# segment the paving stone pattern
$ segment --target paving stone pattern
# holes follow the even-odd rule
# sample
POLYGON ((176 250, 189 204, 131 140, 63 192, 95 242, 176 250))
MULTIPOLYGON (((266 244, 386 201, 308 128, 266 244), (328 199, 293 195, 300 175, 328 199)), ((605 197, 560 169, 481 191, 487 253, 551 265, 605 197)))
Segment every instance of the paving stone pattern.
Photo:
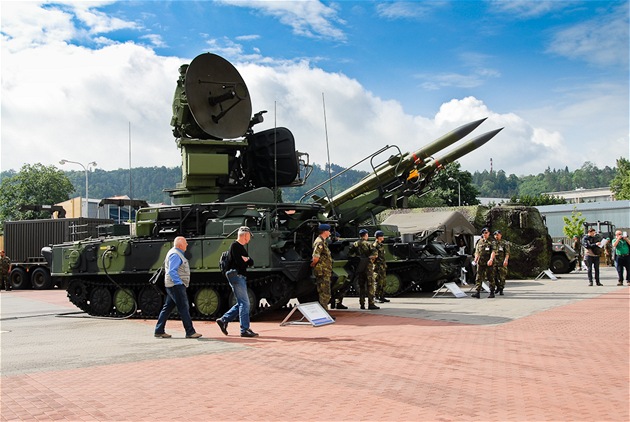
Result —
MULTIPOLYGON (((338 318, 335 324, 321 327, 278 325, 287 312, 251 324, 261 337, 253 339, 238 338, 238 323, 229 324, 230 336, 223 336, 214 322, 196 322, 196 329, 205 336, 199 340, 185 339, 180 321, 169 321, 167 328, 174 339, 152 339, 154 321, 71 320, 52 316, 26 319, 2 319, 1 421, 12 421, 474 421, 630 421, 629 368, 629 287, 613 287, 612 274, 599 291, 585 286, 584 275, 577 274, 559 282, 541 281, 535 295, 559 296, 557 305, 530 305, 537 311, 526 312, 527 303, 517 303, 518 293, 536 290, 534 281, 509 282, 505 297, 482 299, 431 298, 429 294, 395 298, 380 311, 360 312, 354 298, 347 298, 352 310, 330 312, 338 318), (25 349, 28 337, 36 345, 39 325, 47 333, 58 328, 65 344, 56 347, 69 353, 81 343, 90 343, 76 355, 75 367, 44 361, 36 371, 20 365, 17 358, 7 358, 5 374, 5 353, 25 349), (449 311, 484 309, 495 316, 485 321, 478 315, 460 316, 448 322, 449 311), (437 301, 444 304, 431 319, 425 308, 435 308, 437 301), (508 312, 510 300, 515 311, 508 312), (413 311, 422 308, 425 315, 413 311)), ((1 305, 11 309, 10 299, 61 305, 59 298, 64 292, 22 292, 2 293, 1 305)), ((53 355, 56 342, 50 341, 48 353, 53 355)))

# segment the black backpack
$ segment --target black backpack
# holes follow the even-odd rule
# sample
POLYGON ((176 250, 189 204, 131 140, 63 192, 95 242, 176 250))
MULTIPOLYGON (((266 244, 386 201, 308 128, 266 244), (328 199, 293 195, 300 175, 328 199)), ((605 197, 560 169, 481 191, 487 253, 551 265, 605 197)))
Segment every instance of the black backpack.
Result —
POLYGON ((229 250, 228 251, 224 251, 221 255, 219 261, 219 268, 222 274, 225 275, 228 270, 230 269, 229 266, 230 261, 229 250))

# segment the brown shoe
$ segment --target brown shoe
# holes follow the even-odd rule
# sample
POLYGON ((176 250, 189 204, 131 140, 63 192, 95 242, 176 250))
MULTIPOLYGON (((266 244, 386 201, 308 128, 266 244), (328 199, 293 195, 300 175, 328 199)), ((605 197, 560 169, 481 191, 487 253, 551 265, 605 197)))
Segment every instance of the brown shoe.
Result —
POLYGON ((198 333, 195 333, 189 336, 187 334, 186 338, 190 338, 195 339, 202 337, 202 334, 198 333))
POLYGON ((154 337, 159 338, 169 338, 173 337, 169 334, 165 333, 158 333, 154 334, 154 337))
POLYGON ((619 281, 617 285, 618 286, 623 286, 623 282, 621 281, 619 281))

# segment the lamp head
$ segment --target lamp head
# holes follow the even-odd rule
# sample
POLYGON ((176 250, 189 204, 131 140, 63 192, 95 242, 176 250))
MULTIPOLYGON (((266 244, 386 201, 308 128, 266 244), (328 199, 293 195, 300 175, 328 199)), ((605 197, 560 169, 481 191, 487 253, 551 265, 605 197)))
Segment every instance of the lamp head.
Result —
POLYGON ((63 165, 67 163, 67 160, 63 159, 59 161, 59 164, 63 165))

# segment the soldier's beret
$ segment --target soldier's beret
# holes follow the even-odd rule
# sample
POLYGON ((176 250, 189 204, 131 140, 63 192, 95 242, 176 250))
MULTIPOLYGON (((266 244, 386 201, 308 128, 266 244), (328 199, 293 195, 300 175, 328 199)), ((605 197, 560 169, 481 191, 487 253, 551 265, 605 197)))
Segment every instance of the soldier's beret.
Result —
POLYGON ((318 229, 321 232, 325 231, 329 231, 331 230, 331 226, 328 224, 319 224, 318 229))
POLYGON ((501 234, 501 231, 499 230, 495 230, 497 231, 494 231, 493 235, 500 234, 501 234))
POLYGON ((366 234, 368 234, 368 230, 364 229, 362 229, 359 231, 359 235, 362 236, 366 234))
POLYGON ((379 230, 375 232, 375 237, 382 237, 384 236, 384 232, 380 230, 379 230))
POLYGON ((489 230, 489 229, 485 227, 481 230, 481 232, 482 234, 490 231, 489 230))

